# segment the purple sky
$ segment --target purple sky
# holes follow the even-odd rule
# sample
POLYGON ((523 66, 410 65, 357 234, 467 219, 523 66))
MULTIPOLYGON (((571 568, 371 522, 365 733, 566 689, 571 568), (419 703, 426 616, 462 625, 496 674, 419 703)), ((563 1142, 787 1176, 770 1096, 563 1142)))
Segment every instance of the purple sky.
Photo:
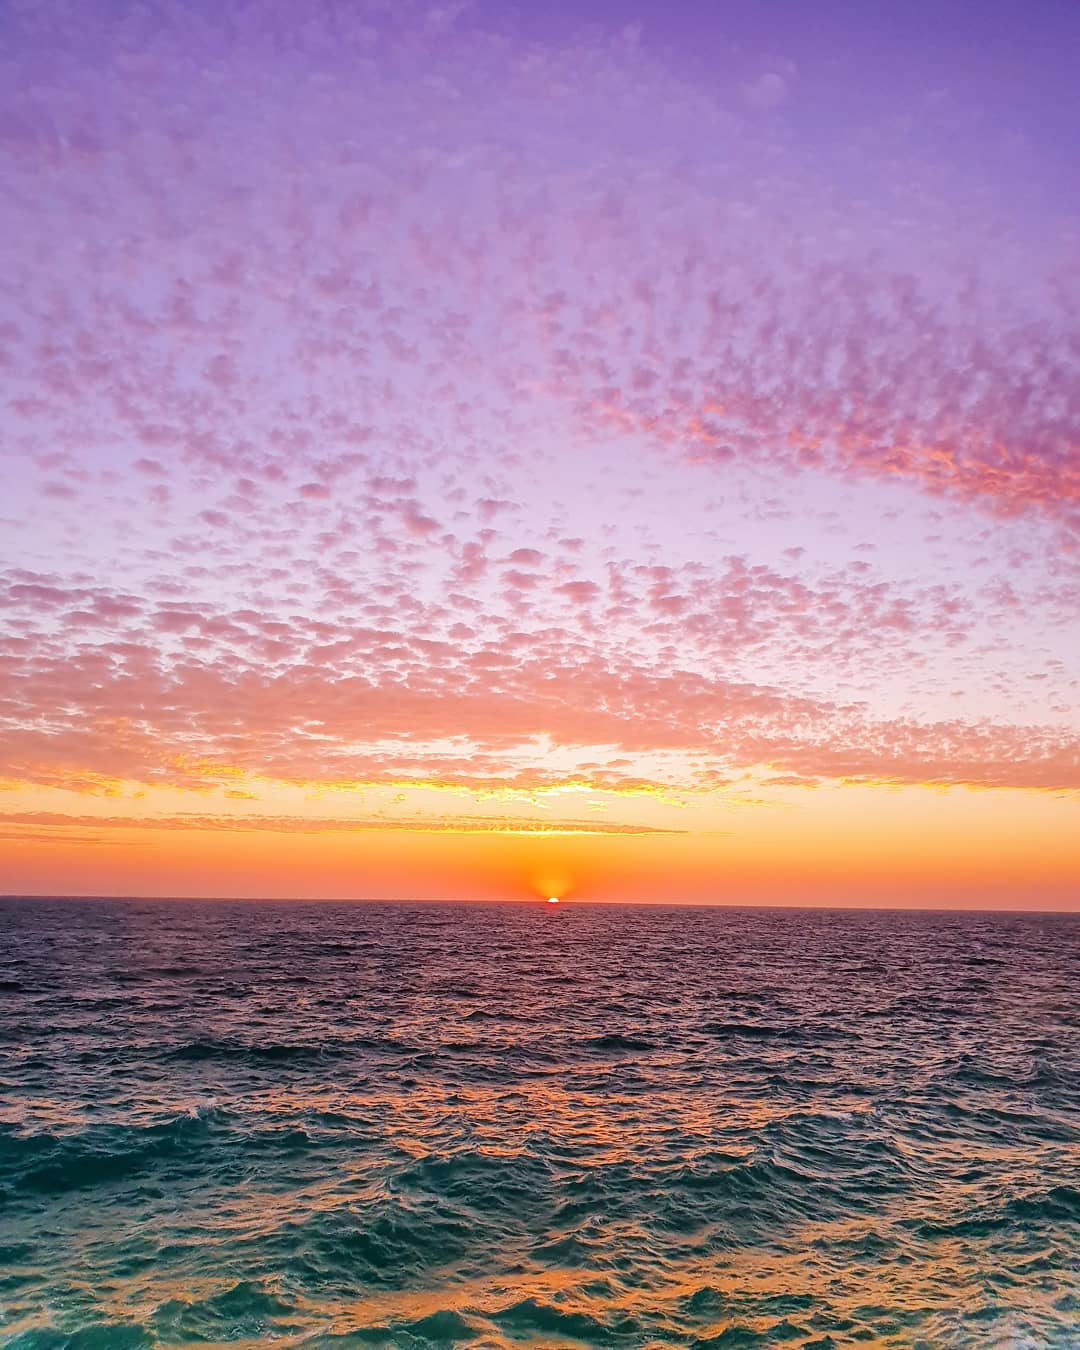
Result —
POLYGON ((1080 327, 1076 5, 756 5, 64 4, 41 0, 0 14, 0 431, 5 489, 0 506, 0 770, 8 832, 82 829, 86 813, 114 820, 349 818, 409 828, 447 811, 484 821, 494 792, 506 817, 535 826, 540 792, 574 790, 567 821, 673 829, 663 812, 638 819, 641 792, 692 803, 693 831, 724 830, 737 794, 798 814, 810 785, 962 786, 1053 796, 1053 837, 1066 799, 1075 822, 1080 651, 1080 327))

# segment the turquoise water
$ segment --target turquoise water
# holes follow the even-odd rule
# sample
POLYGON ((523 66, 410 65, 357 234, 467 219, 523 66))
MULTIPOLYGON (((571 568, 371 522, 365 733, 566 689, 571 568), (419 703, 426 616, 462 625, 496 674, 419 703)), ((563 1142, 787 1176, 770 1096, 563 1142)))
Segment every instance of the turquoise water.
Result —
POLYGON ((606 907, 370 905, 17 900, 0 902, 0 1345, 18 1347, 265 1346, 1080 1346, 1080 1021, 1076 1009, 1080 925, 1075 917, 606 907))

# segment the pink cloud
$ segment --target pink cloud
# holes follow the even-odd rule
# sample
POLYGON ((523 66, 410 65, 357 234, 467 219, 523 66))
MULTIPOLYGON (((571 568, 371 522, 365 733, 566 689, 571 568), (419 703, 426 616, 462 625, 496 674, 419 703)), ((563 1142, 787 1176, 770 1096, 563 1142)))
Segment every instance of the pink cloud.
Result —
MULTIPOLYGON (((441 36, 418 18, 337 13, 340 48, 279 14, 264 35, 258 5, 235 12, 233 36, 209 13, 183 39, 138 13, 122 31, 93 4, 37 49, 31 90, 9 89, 0 100, 46 99, 39 121, 1 120, 12 254, 2 320, 6 567, 0 590, 0 773, 95 791, 115 776, 207 787, 203 760, 298 781, 427 773, 464 786, 556 781, 535 747, 542 738, 605 784, 647 783, 650 754, 693 757, 706 784, 764 763, 777 784, 838 777, 1054 788, 1077 787, 1076 544, 1080 512, 1079 300, 1059 242, 1042 249, 940 177, 876 126, 851 151, 853 176, 903 164, 887 192, 839 193, 776 133, 803 91, 786 68, 758 65, 704 85, 602 36, 549 53, 456 27, 441 36), (605 109, 649 107, 649 125, 626 146, 591 101, 600 89, 605 109), (278 108, 259 97, 264 61, 296 98, 278 108), (389 52, 431 75, 388 89, 389 52)), ((18 24, 52 31, 31 5, 18 24)))

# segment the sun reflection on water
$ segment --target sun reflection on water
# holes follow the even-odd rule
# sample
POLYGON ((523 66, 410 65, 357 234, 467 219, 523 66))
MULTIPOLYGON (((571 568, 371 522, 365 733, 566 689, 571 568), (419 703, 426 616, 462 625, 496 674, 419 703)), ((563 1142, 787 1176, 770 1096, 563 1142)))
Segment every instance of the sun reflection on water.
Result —
POLYGON ((112 912, 63 913, 45 933, 8 926, 20 977, 7 1045, 22 1093, 6 1102, 0 1137, 0 1187, 5 1193, 6 1333, 140 1323, 162 1343, 312 1345, 312 1336, 350 1335, 375 1344, 571 1345, 818 1344, 1066 1344, 1077 1152, 1064 1127, 1075 1104, 1064 933, 1021 918, 571 909, 566 921, 548 925, 533 907, 157 907, 138 945, 112 912), (1061 1033, 1032 1045, 1032 1019, 1061 1033))

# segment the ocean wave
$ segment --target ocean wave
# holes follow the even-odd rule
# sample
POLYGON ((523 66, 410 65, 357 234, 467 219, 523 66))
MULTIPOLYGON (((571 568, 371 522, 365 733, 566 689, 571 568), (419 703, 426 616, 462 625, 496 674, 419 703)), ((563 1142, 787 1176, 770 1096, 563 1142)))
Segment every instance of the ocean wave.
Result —
POLYGON ((0 1189, 13 1193, 25 1191, 51 1195, 122 1180, 188 1153, 197 1164, 196 1152, 206 1138, 215 1113, 209 1112, 192 1116, 187 1114, 146 1126, 104 1126, 69 1135, 47 1133, 26 1135, 0 1130, 0 1189))
POLYGON ((169 1053, 172 1059, 192 1061, 217 1060, 279 1061, 324 1059, 344 1052, 341 1046, 314 1043, 310 1044, 283 1042, 249 1043, 227 1040, 202 1039, 186 1042, 173 1048, 169 1053))
POLYGON ((587 1048, 605 1052, 638 1051, 650 1050, 655 1048, 655 1042, 642 1036, 616 1032, 606 1033, 588 1038, 583 1043, 587 1048))
POLYGON ((699 1030, 705 1035, 722 1038, 742 1038, 752 1040, 775 1040, 793 1042, 801 1038, 802 1034, 801 1029, 773 1025, 765 1023, 744 1022, 707 1021, 700 1025, 699 1030))
POLYGON ((385 1183, 390 1194, 413 1197, 413 1203, 428 1201, 436 1204, 442 1200, 465 1207, 477 1215, 506 1217, 534 1210, 553 1190, 553 1168, 547 1160, 530 1152, 488 1154, 475 1149, 446 1154, 433 1154, 417 1159, 389 1175, 385 1183))
POLYGON ((262 1339, 270 1332, 275 1340, 299 1329, 288 1321, 298 1313, 295 1307, 256 1282, 242 1281, 221 1292, 201 1300, 170 1299, 157 1307, 151 1316, 150 1324, 156 1337, 168 1344, 227 1340, 262 1339))
POLYGON ((637 1318, 620 1310, 614 1311, 607 1317, 599 1317, 585 1312, 570 1310, 533 1298, 525 1298, 493 1313, 490 1320, 517 1338, 535 1337, 556 1338, 556 1344, 569 1342, 597 1346, 628 1343, 641 1336, 641 1325, 637 1318))
POLYGON ((151 956, 135 952, 115 906, 68 907, 46 936, 22 919, 4 931, 11 951, 0 1050, 0 1345, 26 1347, 229 1344, 292 1347, 575 1346, 818 1345, 1066 1347, 1076 1335, 1075 1264, 1080 1252, 1076 1151, 1080 1136, 1069 928, 976 916, 839 916, 815 919, 812 943, 798 914, 570 908, 553 924, 524 909, 250 906, 238 925, 219 908, 154 904, 151 956), (964 968, 975 937, 1009 958, 1006 982, 988 964, 964 968), (992 983, 972 997, 971 977, 992 983), (110 984, 130 966, 139 978, 110 984))
POLYGON ((331 1060, 340 1060, 369 1050, 398 1056, 419 1054, 418 1048, 390 1036, 380 1037, 353 1036, 344 1038, 328 1037, 310 1041, 249 1041, 237 1039, 200 1038, 175 1045, 166 1051, 170 1059, 193 1062, 214 1061, 279 1064, 320 1066, 331 1060))
POLYGON ((347 1206, 279 1226, 260 1237, 260 1248, 275 1255, 275 1264, 299 1287, 312 1292, 332 1288, 348 1294, 366 1286, 404 1290, 435 1271, 457 1268, 471 1256, 479 1262, 499 1235, 497 1229, 487 1229, 467 1208, 459 1208, 444 1200, 410 1205, 388 1195, 357 1208, 347 1206))
POLYGON ((5 1350, 146 1350, 156 1344, 156 1339, 147 1327, 131 1322, 94 1321, 69 1332, 50 1326, 31 1329, 17 1334, 3 1343, 5 1350))
POLYGON ((998 1207, 991 1209, 975 1208, 952 1221, 938 1220, 925 1221, 916 1225, 919 1236, 929 1239, 956 1238, 981 1238, 998 1231, 1033 1230, 1040 1227, 1049 1228, 1072 1227, 1080 1221, 1080 1191, 1070 1185, 1058 1185, 1045 1190, 1013 1197, 998 1207))
POLYGON ((404 1347, 414 1350, 432 1350, 436 1347, 451 1347, 483 1338, 488 1345, 492 1343, 483 1324, 464 1316, 456 1308, 439 1309, 416 1319, 395 1319, 336 1334, 317 1334, 302 1341, 303 1350, 370 1350, 371 1346, 404 1347))

